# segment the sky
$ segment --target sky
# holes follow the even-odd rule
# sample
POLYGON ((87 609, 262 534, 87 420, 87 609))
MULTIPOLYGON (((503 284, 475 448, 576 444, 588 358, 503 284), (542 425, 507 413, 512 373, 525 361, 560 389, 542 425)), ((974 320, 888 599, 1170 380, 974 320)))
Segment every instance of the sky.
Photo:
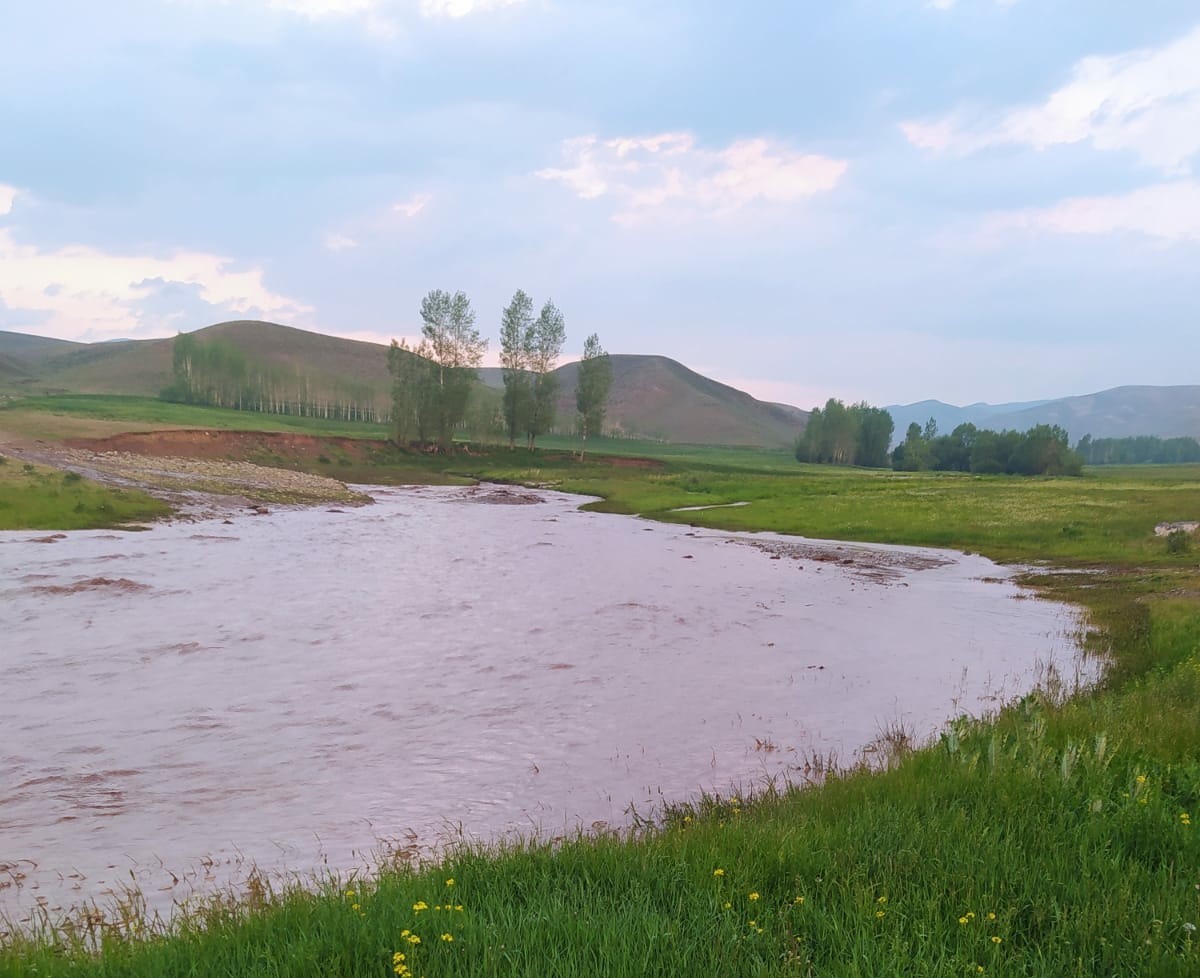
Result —
POLYGON ((731 3, 727 0, 47 0, 6 4, 0 34, 0 329, 85 341, 168 336, 228 319, 256 318, 379 343, 420 333, 419 301, 431 288, 467 292, 496 361, 500 312, 517 288, 564 311, 570 357, 594 331, 609 352, 662 354, 763 398, 810 407, 832 396, 883 405, 926 399, 1003 402, 1083 394, 1119 385, 1200 383, 1200 8, 1194 0, 851 0, 731 3))

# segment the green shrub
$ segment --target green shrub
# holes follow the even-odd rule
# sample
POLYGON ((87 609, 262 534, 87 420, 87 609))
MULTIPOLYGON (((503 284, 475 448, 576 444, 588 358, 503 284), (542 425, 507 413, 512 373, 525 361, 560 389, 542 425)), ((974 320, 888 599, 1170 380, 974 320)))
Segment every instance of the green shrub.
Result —
POLYGON ((1171 554, 1180 554, 1187 553, 1191 547, 1191 541, 1190 534, 1186 531, 1182 529, 1175 529, 1168 533, 1166 540, 1167 552, 1171 554))

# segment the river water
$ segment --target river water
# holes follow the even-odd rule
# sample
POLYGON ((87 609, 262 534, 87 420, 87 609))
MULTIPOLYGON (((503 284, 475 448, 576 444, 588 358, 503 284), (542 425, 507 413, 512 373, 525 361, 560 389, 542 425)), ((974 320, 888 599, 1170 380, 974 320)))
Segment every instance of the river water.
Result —
POLYGON ((809 757, 834 753, 845 762, 892 725, 926 738, 959 712, 978 715, 1031 688, 1050 666, 1066 677, 1081 675, 1072 610, 1023 595, 992 562, 945 552, 851 545, 812 546, 769 536, 736 536, 577 510, 580 498, 545 492, 526 505, 486 505, 528 496, 486 487, 370 489, 376 504, 343 511, 320 508, 161 525, 145 532, 0 533, 0 912, 19 919, 39 904, 51 911, 110 897, 135 881, 156 910, 259 870, 302 875, 361 866, 384 844, 417 845, 614 825, 701 790, 759 786, 770 776, 801 778, 809 757))

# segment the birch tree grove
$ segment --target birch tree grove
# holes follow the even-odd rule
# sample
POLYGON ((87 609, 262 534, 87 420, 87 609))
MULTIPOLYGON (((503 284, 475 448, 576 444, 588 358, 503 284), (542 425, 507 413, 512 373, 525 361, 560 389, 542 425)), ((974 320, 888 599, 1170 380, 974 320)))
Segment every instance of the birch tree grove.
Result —
POLYGON ((597 334, 592 333, 585 341, 583 356, 578 369, 576 401, 581 439, 580 461, 584 460, 587 437, 592 433, 599 435, 602 430, 612 378, 611 360, 600 344, 597 334))
POLYGON ((386 418, 377 401, 376 391, 368 384, 296 366, 266 362, 249 356, 235 344, 219 338, 200 339, 186 332, 174 338, 172 350, 173 381, 160 395, 163 400, 256 412, 339 420, 381 422, 386 418))

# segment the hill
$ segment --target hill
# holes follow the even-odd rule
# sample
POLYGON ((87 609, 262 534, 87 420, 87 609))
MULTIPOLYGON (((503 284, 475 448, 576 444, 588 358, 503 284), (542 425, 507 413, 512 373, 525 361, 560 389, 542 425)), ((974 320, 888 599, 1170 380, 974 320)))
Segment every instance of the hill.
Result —
MULTIPOLYGON (((746 393, 703 376, 664 356, 613 355, 613 381, 606 428, 620 434, 671 442, 776 447, 791 446, 808 413, 790 406, 761 402, 746 393)), ((386 346, 325 335, 267 322, 233 320, 190 333, 200 343, 219 341, 237 350, 246 360, 278 373, 285 396, 346 401, 370 405, 381 415, 388 412, 390 383, 386 346)), ((81 344, 11 333, 0 333, 0 394, 88 393, 156 396, 171 383, 173 338, 81 344)), ((577 365, 559 367, 558 430, 569 433, 574 427, 577 365)), ((481 394, 494 405, 503 383, 499 367, 480 370, 481 394)))
MULTIPOLYGON (((700 375, 674 360, 661 356, 612 354, 613 380, 606 417, 606 428, 619 434, 673 442, 774 447, 792 446, 808 415, 800 409, 759 401, 747 393, 700 375)), ((578 364, 573 362, 556 370, 561 385, 557 407, 559 420, 574 419, 578 364)))
POLYGON ((980 402, 962 407, 931 399, 904 405, 889 405, 885 408, 892 415, 895 425, 894 440, 903 440, 905 431, 911 423, 915 422, 923 427, 930 418, 935 421, 940 432, 947 433, 962 423, 971 423, 979 427, 992 427, 989 419, 1046 404, 1047 401, 1018 402, 994 405, 980 402))
POLYGON ((1087 395, 1040 401, 995 405, 980 403, 962 407, 931 401, 887 407, 896 423, 895 439, 902 439, 908 424, 913 420, 922 425, 933 416, 941 433, 948 433, 959 424, 969 421, 978 427, 999 430, 1011 429, 1023 431, 1040 424, 1058 425, 1068 431, 1073 443, 1088 434, 1095 438, 1114 438, 1149 435, 1165 438, 1184 436, 1200 438, 1200 385, 1175 386, 1122 386, 1087 395))

